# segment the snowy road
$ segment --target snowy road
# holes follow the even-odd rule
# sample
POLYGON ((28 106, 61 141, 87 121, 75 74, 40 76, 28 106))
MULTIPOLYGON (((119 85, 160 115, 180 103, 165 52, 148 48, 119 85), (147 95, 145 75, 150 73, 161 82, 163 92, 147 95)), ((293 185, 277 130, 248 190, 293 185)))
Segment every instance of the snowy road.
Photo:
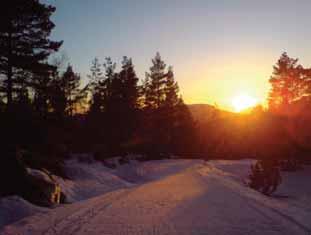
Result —
POLYGON ((267 198, 247 188, 242 184, 223 171, 216 169, 213 165, 196 162, 175 172, 172 171, 161 178, 128 188, 119 190, 89 199, 54 209, 47 213, 35 215, 22 220, 5 228, 1 235, 73 235, 98 234, 102 235, 117 234, 148 234, 152 235, 161 234, 185 235, 194 234, 228 235, 243 234, 280 234, 284 235, 301 234, 311 234, 311 223, 306 219, 303 211, 298 208, 288 205, 288 202, 275 198, 267 198))

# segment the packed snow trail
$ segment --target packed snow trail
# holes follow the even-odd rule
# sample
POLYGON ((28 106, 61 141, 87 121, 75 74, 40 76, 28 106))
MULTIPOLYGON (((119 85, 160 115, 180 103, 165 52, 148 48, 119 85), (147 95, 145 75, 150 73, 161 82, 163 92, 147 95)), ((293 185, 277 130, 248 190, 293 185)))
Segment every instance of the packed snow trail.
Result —
MULTIPOLYGON (((154 176, 154 180, 143 184, 124 189, 117 190, 94 198, 57 208, 46 213, 34 215, 4 228, 1 235, 71 235, 99 234, 97 235, 120 234, 148 234, 152 235, 161 234, 183 235, 196 234, 228 235, 255 234, 280 234, 284 235, 301 234, 310 234, 310 224, 306 224, 290 214, 291 210, 287 205, 275 199, 266 197, 246 187, 209 163, 203 165, 201 161, 194 164, 189 164, 188 168, 181 168, 176 172, 171 171, 162 178, 154 176)), ((177 160, 175 166, 180 166, 177 160)))

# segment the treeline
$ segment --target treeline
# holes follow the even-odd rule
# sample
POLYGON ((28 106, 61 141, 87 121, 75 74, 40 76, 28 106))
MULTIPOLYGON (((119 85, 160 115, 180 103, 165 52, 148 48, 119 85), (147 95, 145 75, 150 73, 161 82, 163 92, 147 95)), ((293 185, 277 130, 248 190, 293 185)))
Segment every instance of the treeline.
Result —
POLYGON ((151 66, 143 81, 138 78, 131 58, 124 57, 121 63, 121 69, 117 71, 115 62, 108 56, 102 63, 96 57, 92 62, 88 78, 84 78, 86 85, 82 87, 82 77, 74 71, 73 67, 60 57, 53 60, 51 56, 60 49, 63 41, 54 41, 49 38, 51 32, 55 26, 50 18, 56 9, 52 6, 44 4, 37 0, 14 0, 8 2, 0 17, 0 121, 1 141, 5 150, 12 151, 22 149, 32 153, 31 155, 49 156, 53 155, 62 156, 69 152, 94 152, 98 158, 131 152, 153 155, 188 154, 193 153, 194 149, 195 128, 190 112, 182 100, 172 67, 167 67, 158 52, 152 60, 151 66))
POLYGON ((92 62, 88 77, 84 78, 82 87, 82 77, 61 57, 52 60, 51 56, 61 48, 62 42, 49 39, 50 34, 55 26, 50 19, 56 8, 34 0, 12 0, 7 3, 0 17, 0 121, 1 141, 4 152, 13 152, 18 149, 28 152, 29 162, 44 165, 52 159, 62 158, 70 152, 92 152, 99 158, 105 158, 114 155, 124 155, 128 153, 140 153, 152 158, 171 155, 202 156, 209 158, 276 157, 292 157, 303 154, 307 155, 310 149, 311 143, 309 136, 311 79, 311 70, 299 64, 297 59, 292 59, 284 53, 274 67, 270 82, 272 87, 268 99, 268 109, 258 107, 246 115, 234 114, 222 115, 220 110, 214 109, 206 122, 195 122, 188 108, 182 100, 172 67, 166 65, 158 52, 151 62, 151 66, 144 79, 138 79, 131 57, 124 57, 118 70, 115 62, 109 56, 102 61, 96 58, 92 62))
POLYGON ((119 154, 117 153, 135 152, 152 154, 171 154, 190 153, 194 151, 192 142, 195 137, 195 127, 190 113, 179 94, 178 84, 175 80, 172 67, 167 68, 159 53, 152 59, 152 65, 148 73, 147 71, 145 80, 140 83, 136 73, 131 59, 127 57, 123 58, 121 70, 116 72, 116 65, 109 57, 105 59, 105 62, 102 67, 98 59, 94 59, 89 77, 90 81, 85 90, 89 90, 89 102, 87 114, 85 116, 85 126, 88 138, 86 141, 92 148, 105 148, 103 152, 119 154), (100 144, 94 147, 94 143, 100 144))

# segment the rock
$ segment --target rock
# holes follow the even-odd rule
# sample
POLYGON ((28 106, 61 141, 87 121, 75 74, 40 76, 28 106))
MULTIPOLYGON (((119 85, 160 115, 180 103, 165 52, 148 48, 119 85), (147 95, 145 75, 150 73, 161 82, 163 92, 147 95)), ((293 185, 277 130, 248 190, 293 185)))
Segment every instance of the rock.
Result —
POLYGON ((29 200, 36 204, 44 206, 50 206, 54 204, 59 204, 61 201, 61 188, 59 184, 57 183, 53 177, 47 170, 43 169, 44 170, 30 169, 28 167, 27 171, 29 172, 30 180, 31 184, 33 185, 33 189, 32 196, 30 196, 29 200))

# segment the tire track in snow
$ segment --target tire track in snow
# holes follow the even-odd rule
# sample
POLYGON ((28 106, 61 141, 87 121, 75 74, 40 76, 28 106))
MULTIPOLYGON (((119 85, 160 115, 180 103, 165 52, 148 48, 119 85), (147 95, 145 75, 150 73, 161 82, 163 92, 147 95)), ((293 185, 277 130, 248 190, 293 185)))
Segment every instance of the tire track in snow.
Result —
POLYGON ((130 190, 126 189, 122 189, 105 196, 103 199, 101 195, 101 197, 95 198, 99 200, 95 204, 88 208, 84 211, 85 208, 76 211, 69 216, 63 219, 58 223, 56 223, 49 227, 43 234, 46 235, 72 235, 78 232, 95 217, 107 208, 111 206, 115 201, 120 199, 129 193, 130 190))
MULTIPOLYGON (((236 195, 238 201, 245 202, 245 208, 250 208, 244 211, 252 211, 256 212, 252 218, 257 218, 271 225, 271 221, 283 222, 279 230, 270 230, 276 233, 287 230, 291 232, 293 228, 297 233, 291 234, 301 234, 300 231, 307 233, 310 231, 306 226, 295 219, 283 213, 267 203, 260 201, 261 195, 255 193, 229 178, 221 171, 209 166, 201 164, 192 166, 158 180, 127 189, 118 190, 83 202, 73 207, 69 206, 69 216, 65 208, 56 209, 55 214, 50 214, 50 216, 61 215, 46 225, 48 216, 44 218, 36 217, 41 221, 31 220, 33 227, 45 221, 44 227, 40 230, 34 230, 27 233, 26 229, 19 233, 9 233, 13 235, 21 234, 42 235, 104 234, 174 234, 178 235, 199 234, 207 234, 207 230, 212 234, 234 234, 251 234, 249 230, 240 230, 236 232, 232 226, 231 219, 236 214, 226 216, 226 227, 217 226, 209 228, 204 225, 202 232, 199 232, 200 227, 200 223, 189 223, 181 224, 188 219, 195 222, 196 218, 192 213, 198 211, 199 216, 209 213, 208 208, 205 212, 201 201, 197 201, 196 195, 189 192, 194 183, 204 198, 209 194, 212 195, 210 203, 217 202, 210 212, 210 217, 213 217, 215 212, 220 220, 224 218, 222 214, 223 210, 219 210, 223 205, 217 197, 217 191, 205 191, 204 187, 214 182, 216 189, 226 189, 225 193, 230 193, 224 197, 227 201, 232 191, 231 197, 236 195), (138 220, 128 220, 131 215, 136 216, 137 212, 142 212, 140 218, 158 218, 159 220, 155 223, 151 220, 147 223, 139 224, 138 220), (173 198, 171 202, 166 200, 171 194, 175 196, 179 192, 184 195, 186 189, 189 194, 186 198, 180 200, 180 204, 173 205, 179 198, 173 198), (162 219, 156 214, 161 212, 161 206, 154 207, 162 203, 166 206, 171 206, 166 208, 168 213, 164 213, 162 219), (117 218, 111 221, 105 220, 105 216, 113 217, 118 212, 124 215, 121 219, 117 218), (153 200, 146 205, 144 199, 150 199, 142 196, 148 191, 150 196, 154 196, 153 200), (180 186, 184 180, 190 188, 178 189, 174 189, 174 186, 180 186), (160 191, 167 190, 172 192, 166 196, 162 196, 160 191), (129 193, 131 193, 132 204, 127 201, 129 193), (124 201, 124 207, 117 205, 124 201), (132 213, 124 214, 125 210, 132 213), (183 203, 189 199, 188 204, 183 203), (155 193, 150 193, 151 188, 155 193), (273 213, 268 213, 270 209, 273 213), (206 172, 206 175, 200 173, 206 172), (66 217, 62 212, 66 213, 66 217), (183 229, 183 225, 187 226, 183 229)), ((250 228, 249 226, 241 224, 238 229, 250 228)), ((208 199, 205 199, 202 203, 209 203, 208 199)), ((237 216, 243 212, 237 212, 237 216)))

